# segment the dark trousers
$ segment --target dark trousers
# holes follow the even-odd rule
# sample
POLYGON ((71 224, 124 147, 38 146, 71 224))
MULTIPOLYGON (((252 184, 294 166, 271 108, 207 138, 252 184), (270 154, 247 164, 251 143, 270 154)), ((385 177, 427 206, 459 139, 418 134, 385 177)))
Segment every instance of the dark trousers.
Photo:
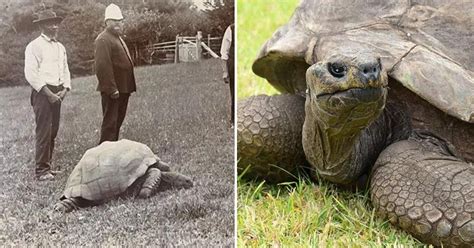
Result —
POLYGON ((128 100, 130 95, 129 93, 120 93, 118 99, 113 99, 108 95, 102 92, 101 94, 101 98, 103 115, 103 119, 101 129, 101 135, 99 144, 105 141, 117 141, 119 136, 119 131, 125 117, 128 104, 128 100))
MULTIPOLYGON (((38 176, 46 173, 51 170, 51 161, 55 143, 55 139, 59 130, 61 102, 59 101, 55 103, 51 104, 46 96, 33 89, 31 96, 31 104, 34 110, 36 127, 35 132, 35 172, 38 176)), ((47 86, 54 94, 62 90, 64 86, 50 86, 47 86)))
POLYGON ((234 80, 234 62, 233 58, 231 59, 229 59, 227 63, 228 72, 230 80, 229 84, 230 88, 231 100, 231 115, 230 119, 231 123, 234 123, 235 110, 234 108, 235 104, 234 95, 234 89, 235 85, 234 80))

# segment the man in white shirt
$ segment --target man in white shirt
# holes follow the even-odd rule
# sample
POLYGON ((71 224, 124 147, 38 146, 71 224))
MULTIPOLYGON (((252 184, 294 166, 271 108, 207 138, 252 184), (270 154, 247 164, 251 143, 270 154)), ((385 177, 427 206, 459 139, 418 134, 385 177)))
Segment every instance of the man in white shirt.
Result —
POLYGON ((234 24, 230 24, 227 28, 224 34, 221 46, 221 56, 223 72, 223 76, 224 82, 230 86, 231 102, 231 111, 230 121, 231 127, 233 127, 234 121, 234 80, 234 24))
POLYGON ((58 24, 63 20, 50 10, 45 10, 37 14, 38 18, 32 22, 37 24, 41 31, 41 35, 29 43, 25 51, 25 78, 32 87, 31 102, 35 114, 36 130, 35 161, 36 165, 35 172, 37 180, 52 180, 57 172, 51 169, 51 161, 54 148, 55 138, 59 129, 61 103, 64 99, 67 93, 71 88, 70 74, 67 62, 66 50, 62 44, 57 41, 58 24))

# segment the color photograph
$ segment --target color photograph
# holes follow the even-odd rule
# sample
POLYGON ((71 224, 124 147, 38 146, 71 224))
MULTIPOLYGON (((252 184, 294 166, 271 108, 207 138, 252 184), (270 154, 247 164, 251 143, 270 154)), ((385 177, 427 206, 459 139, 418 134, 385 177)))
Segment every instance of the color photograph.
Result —
POLYGON ((472 52, 474 19, 472 1, 350 1, 328 0, 260 1, 254 2, 239 0, 237 6, 238 82, 237 93, 237 158, 238 164, 237 247, 246 247, 474 247, 474 242, 474 93, 474 57, 472 52))

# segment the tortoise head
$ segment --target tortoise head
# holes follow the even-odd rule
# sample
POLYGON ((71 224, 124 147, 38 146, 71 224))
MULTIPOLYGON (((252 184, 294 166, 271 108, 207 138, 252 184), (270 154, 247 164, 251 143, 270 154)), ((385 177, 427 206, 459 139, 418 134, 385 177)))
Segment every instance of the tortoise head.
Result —
POLYGON ((167 171, 169 172, 162 172, 161 177, 162 182, 167 186, 164 187, 169 187, 177 189, 183 189, 181 188, 188 189, 194 186, 192 179, 192 178, 176 172, 171 172, 167 171))
POLYGON ((362 160, 358 157, 358 153, 354 148, 362 134, 380 115, 384 109, 387 97, 387 75, 382 66, 381 60, 369 52, 361 52, 349 53, 339 50, 329 56, 325 57, 309 67, 306 72, 307 93, 305 105, 305 119, 302 132, 303 146, 307 159, 317 171, 319 175, 333 182, 344 184, 350 183, 358 178, 367 166, 363 163, 354 165, 352 161, 366 161, 365 156, 362 160))
POLYGON ((349 55, 348 59, 354 58, 361 59, 357 54, 361 51, 369 51, 373 56, 381 58, 384 66, 390 77, 440 110, 461 120, 474 123, 474 79, 473 75, 474 61, 474 53, 465 51, 472 50, 472 36, 465 30, 472 30, 473 23, 472 12, 474 1, 470 0, 450 1, 426 1, 421 5, 415 1, 406 1, 388 0, 384 1, 370 0, 301 0, 287 24, 281 26, 263 46, 252 67, 254 72, 265 79, 278 90, 284 93, 298 94, 307 90, 305 71, 314 64, 323 61, 328 62, 331 54, 349 55))
POLYGON ((323 125, 328 127, 333 126, 339 126, 343 123, 354 123, 354 125, 345 125, 359 130, 365 128, 370 122, 377 118, 382 111, 385 105, 387 94, 387 75, 381 64, 381 60, 373 55, 369 52, 355 52, 349 55, 341 51, 336 50, 326 58, 314 64, 307 69, 306 74, 307 91, 306 114, 314 114, 323 125))

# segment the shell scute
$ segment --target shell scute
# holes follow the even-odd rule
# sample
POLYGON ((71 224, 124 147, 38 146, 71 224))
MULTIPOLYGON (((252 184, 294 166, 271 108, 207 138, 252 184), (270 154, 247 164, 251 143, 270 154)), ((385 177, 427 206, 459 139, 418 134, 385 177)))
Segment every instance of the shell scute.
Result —
POLYGON ((149 147, 143 144, 133 141, 124 139, 114 142, 105 142, 98 146, 87 150, 69 177, 64 194, 65 198, 76 197, 81 197, 85 199, 94 201, 108 199, 123 193, 135 180, 144 175, 149 166, 153 165, 157 162, 157 158, 149 147))

